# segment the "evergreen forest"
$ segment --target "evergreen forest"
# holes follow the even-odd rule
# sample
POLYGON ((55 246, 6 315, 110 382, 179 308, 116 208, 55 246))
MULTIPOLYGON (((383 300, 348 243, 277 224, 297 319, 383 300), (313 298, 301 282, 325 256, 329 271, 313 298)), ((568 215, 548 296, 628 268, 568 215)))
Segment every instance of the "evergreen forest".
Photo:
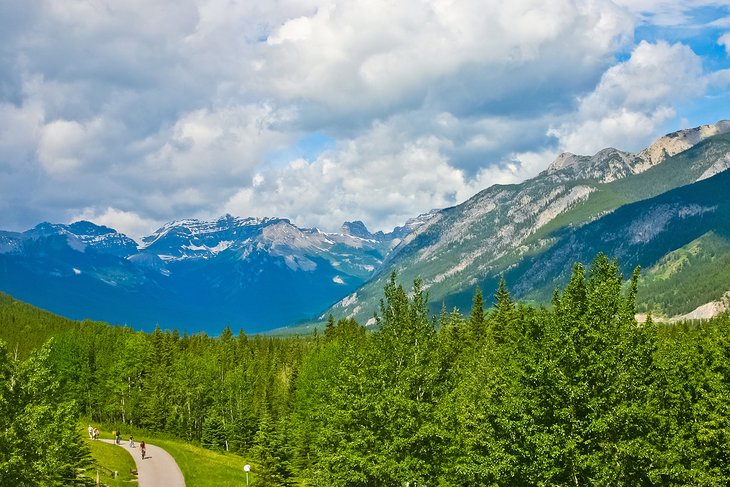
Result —
POLYGON ((70 322, 2 296, 0 309, 0 413, 0 485, 68 485, 86 482, 75 474, 89 458, 79 437, 79 418, 166 433, 214 449, 241 452, 254 459, 258 486, 300 485, 317 486, 628 486, 661 485, 724 486, 730 484, 730 319, 725 315, 707 321, 670 324, 635 322, 638 270, 625 280, 616 262, 600 254, 588 267, 576 263, 569 284, 554 292, 551 307, 538 307, 514 301, 504 280, 488 300, 476 289, 470 314, 444 309, 439 316, 430 316, 426 291, 418 280, 406 288, 393 274, 385 286, 374 328, 367 329, 351 319, 329 320, 323 332, 304 337, 249 336, 226 328, 220 337, 158 330, 148 334, 92 322, 70 322))

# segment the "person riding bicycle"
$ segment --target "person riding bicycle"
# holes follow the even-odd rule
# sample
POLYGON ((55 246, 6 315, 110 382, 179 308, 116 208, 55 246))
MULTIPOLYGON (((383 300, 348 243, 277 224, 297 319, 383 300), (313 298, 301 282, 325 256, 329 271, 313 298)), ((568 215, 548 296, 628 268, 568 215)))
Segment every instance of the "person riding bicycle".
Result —
POLYGON ((143 461, 145 458, 146 450, 146 446, 144 441, 141 441, 139 445, 141 450, 141 454, 143 461))

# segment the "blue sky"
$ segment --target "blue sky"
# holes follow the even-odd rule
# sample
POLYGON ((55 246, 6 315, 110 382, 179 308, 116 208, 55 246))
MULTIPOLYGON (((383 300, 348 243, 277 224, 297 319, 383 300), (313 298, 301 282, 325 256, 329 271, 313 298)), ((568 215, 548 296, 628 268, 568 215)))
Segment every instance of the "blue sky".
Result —
POLYGON ((286 217, 301 226, 335 230, 346 220, 362 220, 373 230, 388 230, 423 212, 456 204, 492 184, 518 182, 540 173, 561 151, 590 154, 608 146, 636 152, 666 132, 730 118, 730 0, 514 0, 509 2, 488 0, 348 0, 132 0, 0 1, 0 229, 25 230, 42 221, 61 222, 89 219, 137 237, 151 233, 165 222, 181 218, 213 219, 223 214, 286 217))

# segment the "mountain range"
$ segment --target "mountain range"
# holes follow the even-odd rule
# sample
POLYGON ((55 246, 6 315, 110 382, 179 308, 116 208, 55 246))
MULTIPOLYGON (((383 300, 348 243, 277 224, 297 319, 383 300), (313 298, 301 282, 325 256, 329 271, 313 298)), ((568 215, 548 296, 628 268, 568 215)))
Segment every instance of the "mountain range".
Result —
POLYGON ((328 314, 370 322, 386 280, 394 271, 405 284, 419 276, 428 290, 434 312, 443 306, 468 309, 476 285, 490 294, 502 276, 516 297, 548 303, 553 289, 566 281, 574 261, 589 262, 600 251, 617 258, 627 275, 637 264, 644 268, 639 298, 642 310, 669 316, 687 313, 708 302, 721 300, 730 287, 730 219, 727 192, 730 162, 730 121, 670 133, 636 154, 609 148, 589 157, 562 153, 544 172, 520 184, 491 186, 461 204, 419 216, 388 233, 371 233, 362 222, 347 222, 335 233, 297 227, 284 218, 240 218, 227 215, 213 222, 190 219, 171 222, 138 242, 110 228, 83 221, 68 225, 43 223, 25 232, 0 231, 0 290, 37 306, 75 319, 92 318, 148 330, 156 326, 217 334, 226 324, 252 333, 324 317, 328 314))
POLYGON ((43 223, 25 232, 0 232, 0 290, 40 307, 77 319, 91 318, 148 329, 158 326, 216 333, 226 325, 253 331, 264 330, 310 318, 362 284, 380 267, 385 256, 406 235, 421 223, 414 220, 388 234, 370 233, 362 222, 346 222, 339 233, 324 233, 316 229, 299 229, 288 220, 277 218, 238 218, 227 215, 215 221, 181 220, 169 223, 138 242, 110 228, 83 221, 68 225, 43 223))
MULTIPOLYGON (((520 184, 491 186, 459 205, 434 212, 426 223, 408 235, 387 257, 384 264, 369 282, 328 310, 336 316, 351 316, 366 323, 372 316, 385 281, 393 271, 406 283, 418 277, 429 293, 434 312, 443 306, 468 310, 476 285, 489 294, 503 275, 516 297, 548 302, 553 288, 564 283, 574 261, 589 263, 599 251, 619 258, 622 269, 628 274, 635 265, 643 266, 647 277, 653 273, 658 253, 676 251, 687 243, 675 239, 674 226, 684 224, 676 215, 652 211, 654 199, 669 191, 720 175, 730 164, 730 121, 721 121, 716 124, 681 130, 662 137, 646 149, 634 154, 611 148, 605 149, 590 157, 564 153, 539 175, 520 184), (586 233, 590 228, 601 228, 601 221, 615 225, 618 220, 629 229, 643 228, 653 238, 635 241, 628 234, 586 233), (631 258, 621 245, 623 238, 635 243, 636 248, 649 247, 642 256, 652 255, 651 259, 631 258), (611 217, 620 207, 639 202, 634 212, 611 217), (572 247, 564 245, 566 240, 574 242, 589 236, 594 239, 572 247), (561 263, 543 268, 544 261, 561 263), (593 224, 581 233, 580 228, 593 224)), ((674 307, 668 295, 658 302, 644 292, 641 296, 644 310, 662 314, 670 310, 685 313, 692 309, 674 307)), ((720 298, 730 287, 730 280, 715 283, 705 297, 709 301, 720 298)), ((719 213, 728 196, 721 190, 714 193, 719 213)), ((692 202, 678 203, 677 214, 692 213, 692 202)), ((701 190, 689 187, 684 195, 701 190)), ((684 291, 680 288, 674 291, 681 295, 684 291)))

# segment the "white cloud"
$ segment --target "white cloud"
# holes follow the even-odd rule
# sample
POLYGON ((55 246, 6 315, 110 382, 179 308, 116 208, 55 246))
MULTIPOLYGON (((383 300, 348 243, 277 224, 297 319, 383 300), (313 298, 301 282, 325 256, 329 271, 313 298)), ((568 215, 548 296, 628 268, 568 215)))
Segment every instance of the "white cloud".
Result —
POLYGON ((252 169, 263 160, 266 153, 278 145, 289 142, 291 137, 278 132, 276 126, 287 122, 288 115, 285 110, 276 111, 267 105, 262 104, 196 110, 182 115, 171 129, 161 132, 157 137, 163 144, 145 157, 145 175, 160 179, 169 178, 169 182, 196 183, 200 184, 209 181, 224 185, 232 177, 237 179, 238 184, 250 182, 252 169))
POLYGON ((73 120, 55 120, 43 126, 38 144, 38 159, 45 170, 52 174, 57 175, 72 172, 81 168, 83 164, 91 158, 96 146, 96 140, 104 129, 102 120, 97 119, 84 123, 73 120))
POLYGON ((702 95, 703 83, 724 87, 726 72, 704 74, 695 54, 679 44, 639 44, 628 61, 617 64, 616 57, 631 47, 637 22, 674 24, 688 20, 691 8, 669 0, 521 0, 517 1, 381 0, 286 0, 231 2, 216 0, 137 0, 104 2, 39 0, 26 8, 10 8, 0 23, 0 162, 0 228, 32 226, 40 220, 65 221, 69 215, 87 215, 134 229, 181 217, 214 217, 225 211, 245 215, 290 217, 300 224, 336 228, 344 219, 363 219, 371 227, 387 229, 422 211, 458 203, 492 183, 519 181, 540 171, 560 146, 577 151, 603 144, 636 145, 650 138, 677 112, 678 102, 702 95), (334 142, 300 152, 297 143, 314 132, 334 142))
POLYGON ((693 22, 692 12, 704 8, 710 8, 727 7, 727 0, 618 0, 614 0, 616 4, 625 8, 631 12, 644 18, 645 22, 661 26, 676 26, 690 24, 693 22))
POLYGON ((406 107, 413 109, 430 102, 443 108, 443 102, 490 104, 504 98, 518 98, 518 92, 541 72, 546 83, 557 82, 571 83, 595 75, 595 69, 606 66, 615 50, 631 38, 633 20, 609 1, 533 1, 511 2, 489 1, 441 2, 368 0, 323 4, 311 14, 287 20, 268 37, 268 43, 259 50, 261 74, 273 96, 299 103, 305 108, 304 116, 345 119, 345 114, 356 121, 366 117, 383 118, 406 107), (466 101, 454 96, 455 84, 469 97, 466 101), (518 78, 505 85, 505 76, 518 78), (571 76, 567 77, 564 68, 572 68, 571 76))
POLYGON ((718 44, 724 47, 727 55, 730 56, 730 32, 723 34, 718 40, 718 44))
POLYGON ((637 150, 650 143, 658 128, 676 116, 676 106, 693 97, 704 93, 707 82, 703 72, 700 58, 688 47, 678 43, 673 45, 662 42, 654 44, 643 41, 634 49, 629 60, 607 69, 595 90, 580 100, 577 113, 570 115, 570 120, 552 129, 550 133, 558 138, 562 149, 574 153, 591 155, 605 147, 616 147, 626 150, 637 150))
POLYGON ((33 155, 39 136, 43 119, 43 111, 41 106, 37 104, 18 106, 8 103, 1 103, 0 108, 0 170, 5 173, 11 173, 25 169, 33 155))
POLYGON ((342 221, 363 218, 379 228, 391 228, 427 207, 439 208, 455 203, 454 189, 463 185, 463 172, 451 167, 439 150, 446 141, 431 137, 402 141, 389 125, 377 123, 366 134, 322 155, 311 163, 300 159, 293 161, 283 168, 272 170, 264 177, 260 178, 258 186, 242 189, 220 209, 219 213, 251 214, 272 214, 291 218, 300 225, 315 225, 327 229, 337 228, 342 221))
POLYGON ((162 226, 162 222, 156 221, 142 217, 134 212, 124 211, 109 207, 103 209, 93 208, 85 208, 80 212, 74 215, 69 219, 69 223, 84 220, 91 221, 99 225, 103 225, 116 230, 132 238, 139 243, 141 242, 141 237, 149 235, 155 230, 162 226))

